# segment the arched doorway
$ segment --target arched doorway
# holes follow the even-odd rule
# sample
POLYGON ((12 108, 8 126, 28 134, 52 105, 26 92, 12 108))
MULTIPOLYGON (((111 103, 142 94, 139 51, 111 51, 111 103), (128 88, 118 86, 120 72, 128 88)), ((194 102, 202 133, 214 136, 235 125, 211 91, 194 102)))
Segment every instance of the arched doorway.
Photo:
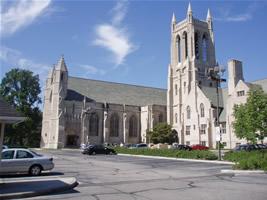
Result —
POLYGON ((174 142, 179 144, 179 139, 178 132, 174 129, 172 130, 172 134, 174 137, 174 142))

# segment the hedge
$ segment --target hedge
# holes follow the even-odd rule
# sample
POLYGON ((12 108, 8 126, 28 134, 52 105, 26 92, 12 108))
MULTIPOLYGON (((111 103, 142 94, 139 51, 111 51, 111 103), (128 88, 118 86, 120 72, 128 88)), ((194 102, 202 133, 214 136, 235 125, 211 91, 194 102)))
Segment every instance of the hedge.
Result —
POLYGON ((261 150, 259 151, 251 151, 249 152, 245 151, 235 152, 231 151, 226 153, 224 157, 224 160, 235 162, 234 169, 253 170, 262 170, 267 171, 267 150, 261 150))
POLYGON ((217 157, 213 152, 206 150, 198 150, 188 151, 184 150, 168 149, 156 149, 140 148, 132 149, 121 147, 115 147, 116 152, 119 153, 123 154, 142 155, 157 156, 170 157, 181 158, 198 159, 211 160, 215 160, 218 158, 217 157))

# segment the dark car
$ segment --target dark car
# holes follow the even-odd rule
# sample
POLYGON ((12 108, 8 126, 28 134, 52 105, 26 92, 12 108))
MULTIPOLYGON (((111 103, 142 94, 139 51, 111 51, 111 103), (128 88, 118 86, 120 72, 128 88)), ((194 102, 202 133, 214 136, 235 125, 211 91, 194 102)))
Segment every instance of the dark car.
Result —
POLYGON ((257 150, 258 149, 255 145, 251 144, 242 144, 237 146, 232 150, 235 151, 248 151, 257 150))
POLYGON ((255 147, 260 150, 265 149, 267 149, 267 145, 261 144, 255 144, 255 147))
POLYGON ((130 149, 143 148, 148 148, 148 145, 144 143, 139 143, 141 144, 133 144, 128 148, 130 149))
POLYGON ((106 147, 103 145, 88 145, 82 149, 82 153, 85 154, 93 155, 98 154, 116 154, 116 151, 114 149, 106 147))
POLYGON ((192 150, 208 150, 209 148, 205 146, 197 144, 198 145, 193 145, 191 146, 192 150))
POLYGON ((176 144, 172 146, 174 147, 172 148, 179 150, 186 150, 191 151, 192 149, 193 148, 187 145, 177 144, 176 144))

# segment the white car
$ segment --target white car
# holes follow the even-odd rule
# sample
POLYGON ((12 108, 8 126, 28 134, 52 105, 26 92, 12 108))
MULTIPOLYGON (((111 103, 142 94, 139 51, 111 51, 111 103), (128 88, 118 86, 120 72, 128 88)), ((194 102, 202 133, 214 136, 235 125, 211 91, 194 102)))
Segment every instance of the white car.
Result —
POLYGON ((50 170, 54 168, 53 158, 40 155, 32 151, 27 149, 17 148, 12 148, 8 149, 3 149, 2 152, 2 159, 0 165, 0 174, 15 173, 28 173, 35 176, 40 175, 42 171, 50 170))

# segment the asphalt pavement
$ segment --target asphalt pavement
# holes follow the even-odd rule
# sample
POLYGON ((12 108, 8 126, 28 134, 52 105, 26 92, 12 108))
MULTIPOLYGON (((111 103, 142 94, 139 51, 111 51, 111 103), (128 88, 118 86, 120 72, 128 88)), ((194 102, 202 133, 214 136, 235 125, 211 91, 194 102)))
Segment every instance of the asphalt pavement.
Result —
POLYGON ((97 155, 93 156, 83 155, 78 151, 71 151, 67 150, 55 151, 49 151, 44 152, 54 156, 56 166, 53 171, 62 173, 61 177, 75 177, 80 184, 70 192, 52 194, 28 199, 32 200, 41 199, 45 200, 54 199, 72 199, 76 200, 91 199, 103 200, 107 199, 126 200, 136 199, 140 200, 147 199, 153 200, 162 199, 166 200, 189 199, 207 200, 222 199, 232 200, 236 199, 249 200, 265 200, 267 195, 267 174, 245 174, 221 173, 221 170, 229 170, 232 168, 229 164, 197 162, 165 159, 156 159, 152 158, 114 155, 97 155))

